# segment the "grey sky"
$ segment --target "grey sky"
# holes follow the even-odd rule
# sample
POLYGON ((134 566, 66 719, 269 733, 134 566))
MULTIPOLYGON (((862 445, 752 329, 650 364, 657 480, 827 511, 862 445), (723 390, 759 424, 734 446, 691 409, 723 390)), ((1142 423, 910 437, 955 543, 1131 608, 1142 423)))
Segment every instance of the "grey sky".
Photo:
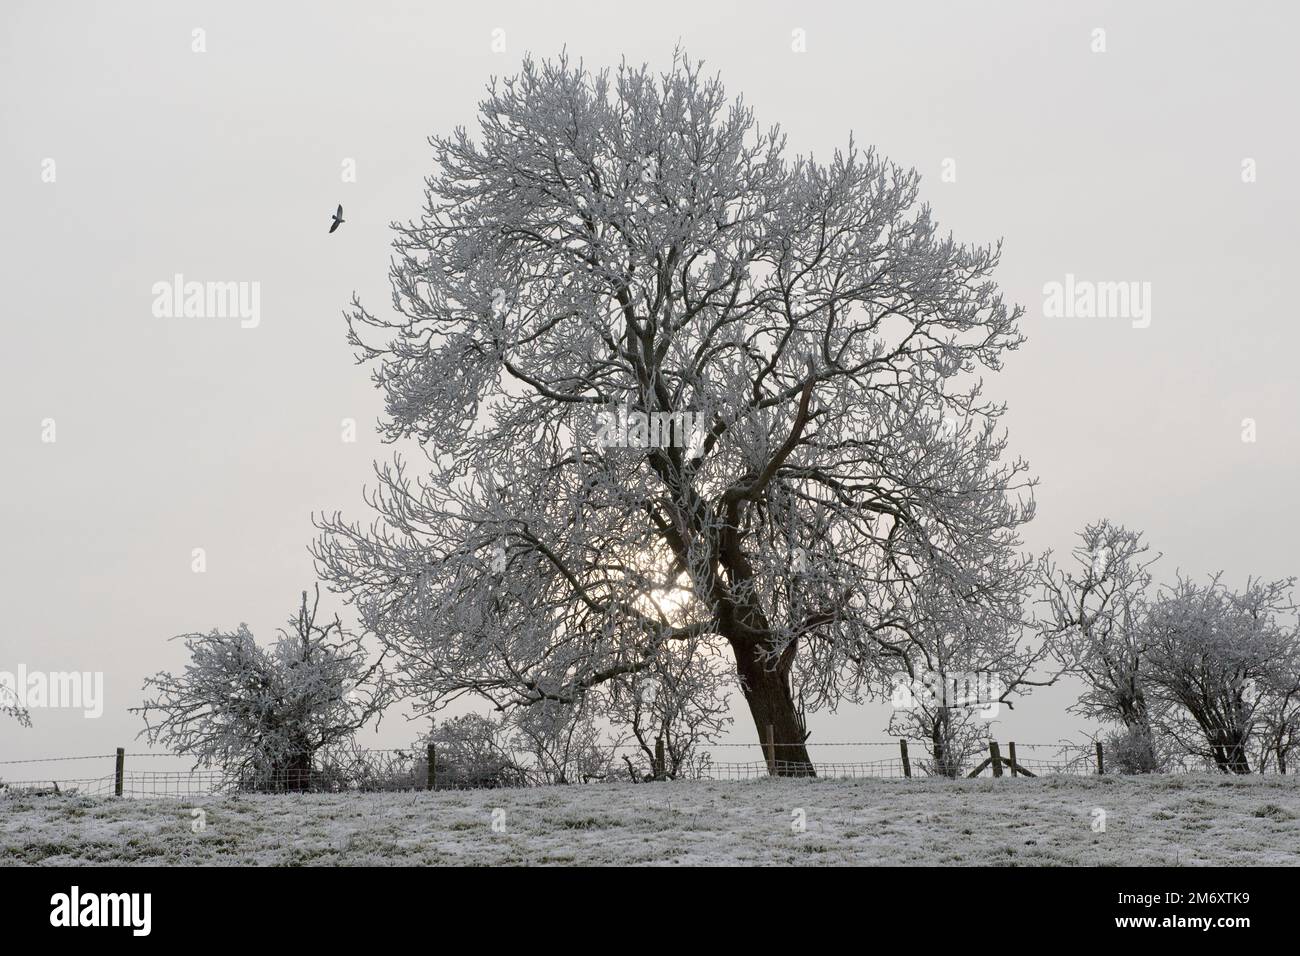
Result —
MULTIPOLYGON (((360 495, 373 458, 389 453, 370 433, 381 403, 344 342, 341 312, 355 289, 374 311, 387 307, 388 221, 418 214, 431 134, 469 123, 489 75, 514 73, 523 54, 569 52, 601 67, 626 58, 665 67, 678 40, 790 138, 790 151, 826 155, 850 134, 925 174, 922 196, 961 242, 1006 241, 1000 283, 1008 298, 1025 304, 1028 342, 988 390, 1009 402, 1012 445, 1042 480, 1027 547, 1068 549, 1083 522, 1103 515, 1142 529, 1164 556, 1159 576, 1226 569, 1231 580, 1293 574, 1300 519, 1289 505, 1300 473, 1295 357, 1300 341, 1289 274, 1300 254, 1294 39, 1300 16, 1290 4, 942 3, 361 4, 7 2, 0 11, 0 264, 7 316, 0 382, 4 531, 0 568, 6 598, 0 669, 104 671, 106 703, 98 721, 67 710, 33 711, 33 729, 0 726, 0 758, 103 752, 132 743, 143 676, 184 663, 172 634, 246 622, 267 640, 311 581, 311 511, 337 509, 366 518, 360 495), (189 280, 260 282, 260 325, 242 329, 237 318, 155 318, 151 288, 179 272, 189 280), (1066 278, 1151 283, 1151 327, 1135 328, 1127 318, 1044 318, 1043 285, 1066 278), (342 201, 347 223, 327 236, 330 213, 342 201), (357 442, 340 440, 343 418, 358 420, 357 442), (192 573, 193 548, 206 549, 207 572, 192 573), (792 52, 792 30, 806 30, 807 53, 792 52), (1256 420, 1257 442, 1242 442, 1242 419, 1256 420), (1242 182, 1243 159, 1256 160, 1258 181, 1242 182), (193 29, 206 30, 206 53, 192 53, 193 29), (356 159, 356 183, 340 182, 346 158, 356 159), (56 442, 42 442, 42 420, 55 419, 56 442), (1105 29, 1106 53, 1092 53, 1095 28, 1105 29), (946 158, 955 160, 956 182, 941 181, 946 158), (55 182, 42 182, 43 160, 54 159, 55 182), (490 49, 496 28, 505 31, 505 53, 490 49)), ((1003 721, 1000 738, 1051 741, 1083 728, 1063 712, 1076 694, 1067 686, 1038 692, 1003 721)), ((813 717, 814 740, 885 740, 882 708, 813 717)), ((365 742, 393 746, 411 741, 417 729, 395 719, 365 742)), ((742 709, 736 737, 753 733, 742 709)))

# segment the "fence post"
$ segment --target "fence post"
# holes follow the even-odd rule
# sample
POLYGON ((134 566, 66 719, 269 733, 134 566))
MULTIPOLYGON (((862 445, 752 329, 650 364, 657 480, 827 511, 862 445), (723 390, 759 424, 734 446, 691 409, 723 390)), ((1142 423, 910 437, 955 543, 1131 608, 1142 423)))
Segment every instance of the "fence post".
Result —
POLYGON ((125 749, 119 746, 116 750, 115 781, 115 796, 119 797, 123 796, 124 786, 124 773, 125 749))
POLYGON ((775 746, 774 726, 770 722, 767 726, 767 760, 769 768, 769 774, 773 776, 777 775, 777 763, 775 746))
POLYGON ((665 767, 665 757, 664 746, 662 737, 657 737, 655 745, 655 759, 654 776, 656 780, 663 780, 666 778, 665 767))
POLYGON ((1008 752, 1010 772, 1012 777, 1017 777, 1017 767, 1016 746, 1014 741, 1008 742, 1008 752))
POLYGON ((432 743, 427 744, 427 760, 426 785, 428 790, 434 790, 436 787, 436 746, 432 743))
POLYGON ((989 748, 991 764, 994 777, 1002 777, 1002 764, 999 751, 999 744, 995 741, 990 741, 989 748))
POLYGON ((1095 744, 1096 753, 1097 771, 1097 775, 1104 775, 1104 769, 1103 746, 1100 741, 1096 741, 1095 744))
POLYGON ((906 778, 911 778, 911 770, 907 742, 905 738, 900 738, 900 748, 903 771, 906 778))

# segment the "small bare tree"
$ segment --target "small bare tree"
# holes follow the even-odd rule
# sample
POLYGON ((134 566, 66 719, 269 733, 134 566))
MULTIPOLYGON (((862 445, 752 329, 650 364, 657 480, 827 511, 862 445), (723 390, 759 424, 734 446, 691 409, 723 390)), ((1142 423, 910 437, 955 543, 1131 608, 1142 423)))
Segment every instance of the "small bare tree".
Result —
POLYGON ((311 606, 304 590, 300 608, 269 650, 258 645, 245 623, 235 631, 181 634, 191 658, 180 676, 162 671, 145 681, 145 690, 154 690, 141 707, 131 709, 144 717, 147 740, 195 757, 199 766, 218 766, 232 776, 287 789, 302 789, 310 785, 314 756, 320 751, 345 742, 373 718, 379 717, 392 696, 381 656, 371 664, 359 638, 345 631, 338 617, 318 625, 319 587, 311 606))
POLYGON ((1300 752, 1300 688, 1300 679, 1293 674, 1288 674, 1278 668, 1280 672, 1270 684, 1260 710, 1260 725, 1259 736, 1261 744, 1260 772, 1268 771, 1270 764, 1275 765, 1279 773, 1286 774, 1292 767, 1291 756, 1300 752))
POLYGON ((956 703, 940 694, 921 693, 911 690, 906 694, 907 700, 896 703, 887 729, 891 736, 924 741, 929 752, 928 760, 918 761, 918 765, 931 775, 952 778, 960 776, 969 759, 986 748, 992 732, 988 720, 982 717, 979 708, 966 703, 956 703))
POLYGON ((607 780, 614 773, 615 755, 619 740, 611 736, 598 719, 599 695, 592 692, 574 704, 558 701, 543 701, 531 707, 513 710, 507 719, 511 728, 510 747, 530 759, 529 773, 537 782, 547 784, 584 783, 607 780))
POLYGON ((526 768, 518 764, 509 745, 510 723, 474 712, 449 719, 435 726, 421 742, 418 751, 426 751, 426 756, 417 759, 416 774, 427 773, 427 744, 435 745, 436 775, 438 787, 489 788, 520 785, 526 782, 526 768))
POLYGON ((1300 693, 1296 625, 1284 620, 1297 612, 1291 594, 1295 579, 1268 581, 1251 578, 1242 592, 1231 591, 1217 574, 1202 586, 1180 576, 1176 584, 1158 597, 1147 614, 1145 629, 1148 635, 1148 680, 1171 708, 1162 724, 1187 753, 1212 761, 1224 772, 1249 774, 1253 738, 1275 694, 1286 700, 1300 693))
POLYGON ((906 624, 881 635, 882 663, 897 671, 889 677, 894 710, 888 727, 891 735, 926 741, 930 754, 928 768, 932 774, 953 777, 959 775, 965 760, 983 748, 989 737, 989 723, 1003 706, 1014 709, 1014 700, 1037 686, 1052 685, 1060 673, 1039 673, 1050 655, 1046 640, 1035 647, 1024 638, 1023 600, 1029 587, 1032 562, 1016 553, 1012 539, 983 545, 979 559, 956 550, 947 557, 954 565, 947 574, 922 574, 912 584, 906 624))
POLYGON ((1038 561, 1037 578, 1045 613, 1039 621, 1040 634, 1062 666, 1085 681, 1085 692, 1070 710, 1085 717, 1123 726, 1126 752, 1133 759, 1126 766, 1156 769, 1162 762, 1156 738, 1147 674, 1148 635, 1145 630, 1147 604, 1152 583, 1150 568, 1160 555, 1148 556, 1149 548, 1142 540, 1142 533, 1102 520, 1087 525, 1079 535, 1080 543, 1071 552, 1073 563, 1059 569, 1049 551, 1038 561))
POLYGON ((658 657, 652 670, 632 674, 610 684, 608 717, 615 726, 627 728, 636 747, 637 761, 625 754, 623 758, 633 779, 644 779, 653 773, 657 743, 661 740, 664 750, 664 773, 671 779, 699 770, 707 757, 700 745, 713 741, 732 722, 727 705, 731 682, 725 660, 717 649, 691 642, 671 649, 658 657))

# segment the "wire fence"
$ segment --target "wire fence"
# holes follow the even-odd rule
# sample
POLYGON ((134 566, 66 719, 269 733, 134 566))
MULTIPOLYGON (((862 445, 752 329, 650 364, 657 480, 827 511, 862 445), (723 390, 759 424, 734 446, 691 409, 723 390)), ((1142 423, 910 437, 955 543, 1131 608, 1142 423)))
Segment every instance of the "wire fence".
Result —
MULTIPOLYGON (((1123 767, 1107 766, 1101 746, 1095 742, 1025 743, 990 744, 989 750, 935 757, 925 742, 892 740, 786 744, 726 743, 702 745, 684 762, 671 769, 652 757, 646 773, 619 751, 631 751, 644 759, 645 747, 624 743, 608 749, 604 759, 567 776, 505 752, 466 758, 464 754, 438 756, 422 748, 351 751, 296 760, 293 765, 255 771, 194 766, 184 769, 155 769, 160 761, 188 761, 183 755, 161 752, 103 754, 0 761, 0 795, 66 795, 185 799, 225 793, 345 793, 533 786, 559 782, 586 783, 652 779, 751 780, 773 777, 813 777, 829 779, 878 779, 935 777, 1089 775, 1123 772, 1123 767), (810 761, 776 759, 791 747, 806 746, 810 761), (68 773, 74 766, 90 773, 68 773)), ((1163 773, 1217 772, 1232 764, 1232 753, 1169 760, 1162 768, 1163 773)))
MULTIPOLYGON (((810 762, 769 759, 766 746, 758 744, 733 745, 755 751, 762 759, 742 762, 710 760, 702 768, 699 776, 708 779, 753 779, 772 776, 813 776, 832 779, 935 777, 962 778, 989 772, 990 759, 986 752, 981 751, 935 759, 930 750, 913 740, 908 747, 897 740, 887 742, 871 741, 807 744, 809 751, 816 752, 823 748, 885 748, 897 755, 864 760, 814 759, 810 762)), ((1094 744, 1061 743, 1057 744, 1020 744, 1012 746, 1010 751, 1015 754, 1015 775, 1038 776, 1057 774, 1082 775, 1095 774, 1098 766, 1094 744), (1027 750, 1041 756, 1025 756, 1027 750)), ((1007 757, 1002 759, 1002 768, 1012 773, 1007 757)), ((776 744, 778 754, 783 745, 776 744)))

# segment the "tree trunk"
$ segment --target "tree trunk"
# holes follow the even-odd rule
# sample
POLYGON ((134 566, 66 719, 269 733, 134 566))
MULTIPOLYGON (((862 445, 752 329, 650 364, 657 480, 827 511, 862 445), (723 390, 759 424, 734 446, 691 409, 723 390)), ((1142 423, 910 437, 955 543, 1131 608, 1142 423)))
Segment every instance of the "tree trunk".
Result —
POLYGON ((758 737, 766 752, 769 725, 773 731, 775 757, 774 774, 778 776, 816 776, 804 741, 804 730, 789 689, 789 666, 777 669, 775 662, 760 660, 754 649, 733 645, 741 686, 756 726, 758 737))
POLYGON ((936 775, 949 776, 955 776, 955 773, 949 773, 945 763, 946 755, 943 744, 943 739, 938 721, 934 720, 931 724, 931 748, 933 760, 934 771, 936 775))
POLYGON ((1233 733, 1232 729, 1212 726, 1206 729, 1206 736, 1211 745, 1211 752, 1214 760, 1221 772, 1225 773, 1245 775, 1251 773, 1246 750, 1246 736, 1233 733))
POLYGON ((934 771, 935 775, 956 779, 961 775, 962 754, 957 746, 951 726, 951 715, 947 707, 940 707, 931 720, 931 737, 934 771))
POLYGON ((1231 772, 1238 774, 1246 775, 1251 773, 1248 756, 1247 755, 1244 742, 1237 745, 1231 752, 1230 757, 1230 766, 1231 772))

